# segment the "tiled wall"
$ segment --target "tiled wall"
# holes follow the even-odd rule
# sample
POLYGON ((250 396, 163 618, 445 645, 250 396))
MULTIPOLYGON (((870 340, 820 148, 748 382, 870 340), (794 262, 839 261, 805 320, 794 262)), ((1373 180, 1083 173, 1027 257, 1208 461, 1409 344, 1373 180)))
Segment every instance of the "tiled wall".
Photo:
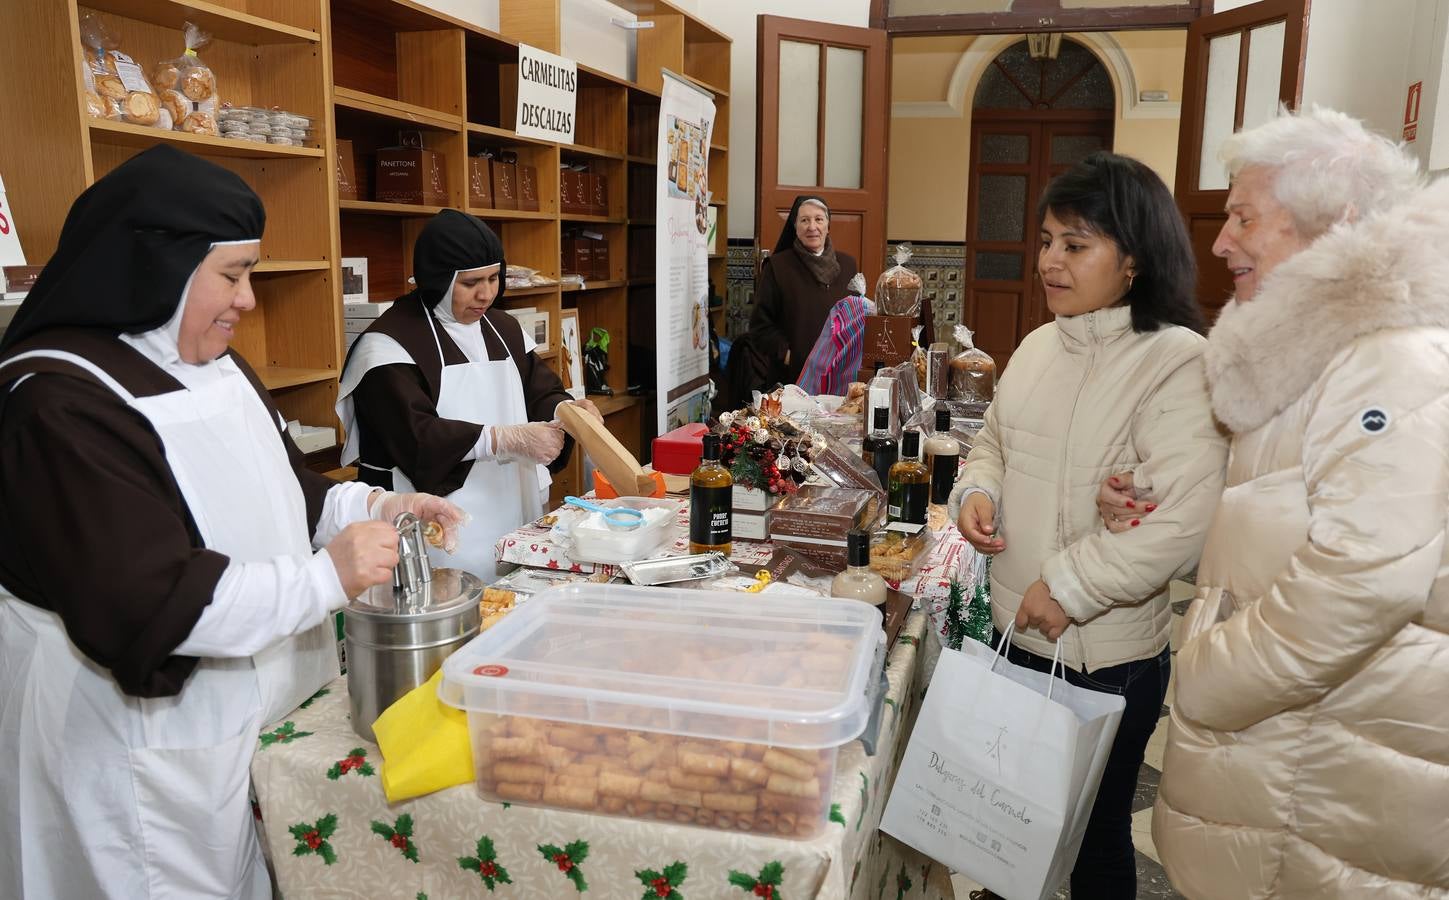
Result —
MULTIPOLYGON (((908 267, 923 278, 923 301, 933 312, 937 341, 950 341, 953 326, 960 323, 964 302, 964 246, 957 244, 911 243, 913 254, 908 267)), ((731 239, 728 249, 728 283, 726 297, 726 335, 732 338, 747 331, 753 301, 754 281, 754 245, 747 239, 731 239)), ((886 256, 893 266, 895 245, 887 247, 886 256)))

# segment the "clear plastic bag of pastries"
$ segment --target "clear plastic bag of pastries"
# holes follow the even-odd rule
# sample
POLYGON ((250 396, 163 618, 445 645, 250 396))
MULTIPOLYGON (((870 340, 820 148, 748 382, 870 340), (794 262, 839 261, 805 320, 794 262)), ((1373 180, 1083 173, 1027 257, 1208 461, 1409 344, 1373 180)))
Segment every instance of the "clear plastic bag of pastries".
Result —
POLYGON ((87 112, 90 116, 146 126, 171 127, 171 117, 163 111, 160 100, 141 67, 134 60, 119 49, 119 43, 110 33, 99 15, 89 10, 81 10, 80 29, 84 59, 83 72, 86 89, 84 99, 87 112))
POLYGON ((184 28, 185 51, 180 57, 158 63, 152 74, 152 81, 161 98, 162 104, 171 115, 175 130, 191 133, 217 136, 219 132, 217 117, 218 87, 215 72, 201 60, 197 51, 209 43, 212 37, 193 23, 186 22, 184 28))

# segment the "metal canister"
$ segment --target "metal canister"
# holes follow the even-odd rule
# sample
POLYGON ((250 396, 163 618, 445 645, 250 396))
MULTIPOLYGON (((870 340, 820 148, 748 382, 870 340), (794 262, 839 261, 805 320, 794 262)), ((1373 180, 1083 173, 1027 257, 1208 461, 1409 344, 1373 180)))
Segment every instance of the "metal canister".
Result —
POLYGON ((444 659, 478 633, 481 619, 479 604, 484 585, 480 578, 457 569, 430 569, 420 521, 405 512, 395 523, 399 531, 399 561, 392 584, 373 587, 343 608, 352 727, 359 736, 375 741, 372 726, 378 715, 407 692, 426 682, 440 667, 444 659))

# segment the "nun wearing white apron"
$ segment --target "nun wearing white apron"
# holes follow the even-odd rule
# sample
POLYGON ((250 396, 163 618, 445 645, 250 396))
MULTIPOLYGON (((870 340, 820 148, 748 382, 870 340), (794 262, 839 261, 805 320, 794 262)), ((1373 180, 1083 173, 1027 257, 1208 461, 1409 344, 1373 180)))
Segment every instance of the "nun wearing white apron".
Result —
MULTIPOLYGON (((512 316, 494 306, 504 292, 506 267, 501 241, 481 219, 447 208, 428 221, 417 238, 413 254, 415 290, 396 301, 352 346, 341 381, 337 411, 347 435, 341 462, 358 465, 359 481, 402 491, 420 490, 446 497, 472 516, 461 529, 458 550, 448 557, 433 550, 435 565, 457 567, 490 581, 495 575, 494 546, 500 537, 541 515, 546 505, 550 474, 566 465, 572 442, 556 422, 555 408, 572 401, 556 374, 534 353, 534 345, 512 316)), ((576 403, 602 419, 591 401, 576 403)))
POLYGON ((248 770, 261 727, 283 716, 338 674, 331 614, 362 589, 388 580, 397 559, 391 517, 406 509, 455 529, 462 512, 440 498, 379 492, 364 484, 336 484, 307 470, 255 374, 227 347, 241 316, 256 304, 248 278, 258 259, 265 212, 240 177, 181 151, 160 145, 120 165, 76 199, 55 252, 0 345, 0 758, 0 898, 267 898, 272 894, 248 802, 248 770))

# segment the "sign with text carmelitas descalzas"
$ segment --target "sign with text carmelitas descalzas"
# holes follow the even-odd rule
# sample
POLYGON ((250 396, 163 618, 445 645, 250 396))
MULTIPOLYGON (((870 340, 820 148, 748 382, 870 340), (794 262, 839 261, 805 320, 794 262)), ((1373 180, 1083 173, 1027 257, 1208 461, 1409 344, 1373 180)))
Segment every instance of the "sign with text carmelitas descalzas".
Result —
POLYGON ((517 113, 515 131, 521 136, 569 144, 574 143, 577 90, 577 65, 575 61, 520 43, 519 49, 517 113))

